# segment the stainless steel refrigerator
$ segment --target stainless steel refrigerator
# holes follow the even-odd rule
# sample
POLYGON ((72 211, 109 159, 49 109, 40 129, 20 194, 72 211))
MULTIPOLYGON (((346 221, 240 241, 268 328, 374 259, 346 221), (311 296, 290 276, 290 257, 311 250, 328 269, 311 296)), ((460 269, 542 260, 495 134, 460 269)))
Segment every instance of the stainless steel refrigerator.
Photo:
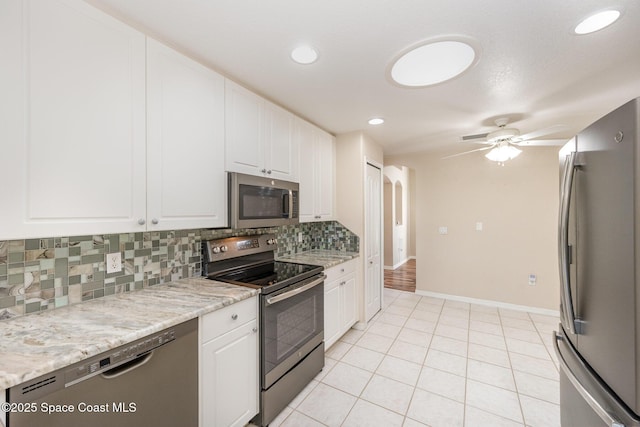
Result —
POLYGON ((573 139, 574 151, 564 160, 559 221, 559 249, 561 284, 561 323, 553 338, 560 366, 561 427, 640 426, 640 163, 639 148, 640 98, 629 102, 592 124, 573 139))

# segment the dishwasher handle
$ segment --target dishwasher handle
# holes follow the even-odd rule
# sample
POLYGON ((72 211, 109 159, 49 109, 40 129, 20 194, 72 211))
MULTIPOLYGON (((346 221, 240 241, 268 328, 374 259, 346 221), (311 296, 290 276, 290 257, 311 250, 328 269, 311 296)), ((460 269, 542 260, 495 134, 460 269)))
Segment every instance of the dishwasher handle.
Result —
POLYGON ((154 351, 151 351, 123 364, 108 370, 102 373, 101 377, 108 380, 113 379, 126 374, 144 365, 149 362, 153 355, 154 351))

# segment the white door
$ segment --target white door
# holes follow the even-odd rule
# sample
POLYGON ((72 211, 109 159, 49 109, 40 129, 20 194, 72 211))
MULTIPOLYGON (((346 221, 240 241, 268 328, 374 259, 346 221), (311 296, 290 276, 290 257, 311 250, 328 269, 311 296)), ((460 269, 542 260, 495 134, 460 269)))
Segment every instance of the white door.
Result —
POLYGON ((381 257, 382 235, 382 199, 381 195, 382 187, 381 169, 367 162, 366 171, 365 204, 365 314, 365 320, 368 321, 381 309, 381 299, 383 287, 382 277, 382 261, 381 257))

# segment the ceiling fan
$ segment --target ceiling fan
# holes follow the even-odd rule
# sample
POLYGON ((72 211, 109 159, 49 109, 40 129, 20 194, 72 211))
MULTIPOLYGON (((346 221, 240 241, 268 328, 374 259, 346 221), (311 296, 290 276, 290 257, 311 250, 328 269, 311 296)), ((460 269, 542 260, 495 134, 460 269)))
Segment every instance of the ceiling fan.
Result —
POLYGON ((521 135, 519 130, 515 128, 507 127, 509 119, 505 117, 495 119, 495 123, 499 128, 496 130, 485 134, 467 135, 461 138, 463 142, 473 142, 477 143, 488 144, 489 146, 460 153, 444 157, 443 159, 460 156, 480 151, 490 150, 485 156, 490 160, 495 161, 502 165, 506 161, 517 157, 522 151, 518 147, 522 145, 527 145, 533 143, 537 145, 555 145, 559 141, 553 140, 547 140, 543 141, 534 139, 542 136, 557 133, 566 130, 568 126, 562 125, 556 125, 521 135))

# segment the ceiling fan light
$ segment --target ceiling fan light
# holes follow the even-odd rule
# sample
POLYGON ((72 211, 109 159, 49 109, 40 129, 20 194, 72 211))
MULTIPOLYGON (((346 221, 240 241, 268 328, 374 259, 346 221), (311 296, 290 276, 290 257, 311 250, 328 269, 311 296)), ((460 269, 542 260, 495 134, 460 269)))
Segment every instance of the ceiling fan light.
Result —
POLYGON ((514 158, 521 154, 522 150, 515 147, 507 144, 508 145, 500 145, 494 148, 488 152, 485 156, 489 160, 501 163, 514 158))

